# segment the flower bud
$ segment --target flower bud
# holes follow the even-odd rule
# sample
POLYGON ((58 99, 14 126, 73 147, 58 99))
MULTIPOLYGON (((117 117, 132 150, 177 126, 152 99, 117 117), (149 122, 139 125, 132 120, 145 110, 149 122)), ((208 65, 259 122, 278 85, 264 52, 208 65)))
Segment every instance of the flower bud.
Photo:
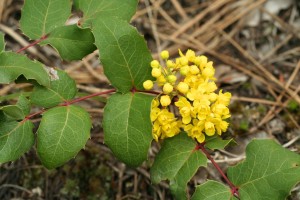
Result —
POLYGON ((186 76, 190 70, 190 67, 186 65, 186 66, 181 67, 180 69, 180 73, 181 75, 186 76))
POLYGON ((159 86, 162 86, 165 82, 166 84, 166 80, 164 76, 162 75, 156 78, 158 79, 156 80, 159 86))
POLYGON ((171 83, 175 83, 177 79, 178 78, 174 75, 169 75, 167 78, 168 82, 171 83))
POLYGON ((171 60, 167 60, 167 64, 166 62, 168 68, 174 68, 175 67, 175 63, 171 60))
POLYGON ((168 94, 172 92, 173 90, 173 86, 169 83, 165 83, 163 87, 163 92, 166 94, 168 94))
POLYGON ((153 62, 152 60, 150 64, 152 68, 158 68, 159 66, 159 62, 157 60, 153 60, 153 62))
POLYGON ((151 90, 153 87, 153 82, 151 80, 147 80, 143 83, 143 87, 147 90, 151 90))
POLYGON ((166 59, 165 60, 169 58, 169 52, 167 50, 163 50, 165 51, 162 51, 160 55, 162 58, 162 59, 166 59))
POLYGON ((157 77, 161 76, 162 73, 160 68, 153 68, 151 73, 153 77, 157 78, 157 77))
POLYGON ((170 97, 167 95, 163 95, 162 97, 161 95, 160 101, 161 105, 165 107, 169 105, 170 105, 171 101, 170 97))
POLYGON ((180 82, 177 87, 177 90, 182 93, 184 94, 188 92, 189 88, 188 84, 184 83, 185 82, 180 82))

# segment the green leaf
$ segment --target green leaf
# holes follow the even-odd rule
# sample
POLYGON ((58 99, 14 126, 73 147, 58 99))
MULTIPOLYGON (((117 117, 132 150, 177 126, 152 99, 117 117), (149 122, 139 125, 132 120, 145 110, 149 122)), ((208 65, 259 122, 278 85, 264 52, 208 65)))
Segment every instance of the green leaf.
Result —
POLYGON ((23 119, 29 114, 30 110, 30 103, 28 99, 24 96, 22 94, 19 98, 18 103, 15 105, 9 105, 1 107, 0 110, 1 110, 7 115, 12 118, 16 120, 21 120, 23 119))
POLYGON ((230 188, 229 188, 223 184, 222 183, 211 180, 208 180, 208 181, 201 185, 196 187, 196 190, 193 195, 191 199, 192 200, 230 200, 232 195, 231 194, 230 188))
POLYGON ((76 26, 78 25, 71 25, 69 26, 65 26, 59 27, 53 30, 50 34, 46 40, 40 43, 41 45, 48 44, 49 44, 57 50, 62 58, 69 61, 74 60, 79 60, 91 53, 97 48, 94 44, 94 37, 90 29, 81 29, 76 26))
POLYGON ((93 32, 95 37, 96 43, 95 43, 100 52, 100 59, 104 67, 104 72, 114 87, 116 87, 120 92, 125 93, 134 87, 143 90, 143 82, 148 79, 152 79, 150 63, 152 59, 151 55, 145 41, 135 28, 134 28, 126 22, 116 18, 103 17, 96 20, 95 23, 98 26, 93 27, 93 32))
POLYGON ((32 131, 33 127, 33 126, 32 122, 28 121, 24 122, 18 122, 12 121, 14 122, 9 122, 1 123, 0 121, 0 164, 3 163, 16 160, 17 159, 26 152, 33 146, 34 142, 34 135, 32 131))
POLYGON ((109 147, 117 158, 130 166, 137 166, 147 159, 147 155, 152 139, 152 125, 150 119, 150 110, 153 97, 144 94, 134 93, 128 93, 124 95, 117 93, 110 97, 104 111, 103 125, 105 142, 109 147))
POLYGON ((65 101, 67 101, 74 98, 76 94, 77 90, 76 84, 74 80, 65 72, 61 70, 56 69, 57 75, 56 80, 52 80, 50 83, 50 87, 45 87, 37 85, 35 87, 30 97, 32 103, 46 108, 53 107, 65 101))
POLYGON ((186 133, 182 133, 174 137, 167 139, 163 142, 162 146, 158 154, 156 155, 155 160, 150 172, 152 182, 157 183, 163 180, 170 180, 170 184, 172 192, 178 199, 187 199, 187 195, 186 186, 188 182, 193 176, 196 172, 200 166, 206 166, 207 162, 207 158, 199 151, 195 151, 196 144, 194 140, 186 135, 186 133))
POLYGON ((296 183, 300 181, 300 155, 283 148, 283 147, 271 140, 254 140, 246 147, 246 160, 243 162, 233 167, 228 168, 227 174, 232 183, 239 188, 239 192, 241 200, 265 199, 280 200, 284 199, 289 195, 290 191, 296 183))
POLYGON ((0 54, 3 50, 4 52, 5 46, 4 35, 1 31, 0 34, 0 54))
POLYGON ((214 136, 210 137, 206 137, 205 143, 205 147, 210 149, 212 150, 219 149, 223 149, 228 145, 233 142, 234 142, 233 139, 225 140, 224 141, 221 137, 217 136, 214 136))
POLYGON ((62 165, 69 160, 75 156, 85 145, 90 135, 91 122, 89 114, 85 110, 77 106, 72 105, 68 106, 52 108, 44 113, 37 133, 37 151, 40 159, 43 165, 49 169, 55 168, 62 165))
POLYGON ((25 35, 32 39, 37 39, 49 33, 57 27, 64 25, 71 13, 71 0, 26 0, 24 6, 22 10, 22 14, 20 22, 21 29, 25 35))
POLYGON ((80 10, 80 6, 79 8, 80 5, 79 4, 80 0, 73 0, 73 5, 75 10, 80 10))
POLYGON ((96 18, 109 17, 107 18, 117 17, 124 20, 129 21, 136 11, 138 0, 108 0, 110 1, 104 0, 77 0, 76 4, 80 10, 82 10, 84 14, 83 18, 81 21, 82 26, 85 27, 94 27, 99 25, 94 21, 94 20, 98 19, 96 18))
POLYGON ((0 84, 7 84, 12 82, 17 79, 20 75, 24 75, 26 79, 33 79, 37 81, 40 85, 49 86, 50 82, 50 78, 47 71, 42 64, 36 61, 33 61, 26 57, 26 56, 10 52, 4 52, 0 54, 0 84))

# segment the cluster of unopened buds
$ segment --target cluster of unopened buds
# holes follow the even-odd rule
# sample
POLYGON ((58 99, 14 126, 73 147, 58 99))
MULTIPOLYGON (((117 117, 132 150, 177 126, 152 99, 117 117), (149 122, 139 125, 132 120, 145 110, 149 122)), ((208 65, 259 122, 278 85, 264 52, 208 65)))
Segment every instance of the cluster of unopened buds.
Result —
POLYGON ((200 143, 204 142, 206 136, 212 136, 216 134, 220 135, 227 130, 229 124, 225 120, 231 116, 228 107, 231 96, 229 92, 223 93, 221 89, 218 93, 215 92, 217 89, 214 76, 215 70, 213 66, 213 62, 209 61, 204 55, 196 56, 194 51, 188 50, 185 55, 179 50, 179 57, 174 60, 169 60, 169 51, 162 51, 160 55, 166 64, 162 65, 156 60, 151 61, 152 75, 156 80, 148 80, 143 83, 145 90, 151 90, 156 82, 158 87, 162 89, 162 93, 152 101, 151 118, 153 126, 152 132, 153 138, 157 140, 175 136, 183 130, 191 137, 195 139, 200 143))

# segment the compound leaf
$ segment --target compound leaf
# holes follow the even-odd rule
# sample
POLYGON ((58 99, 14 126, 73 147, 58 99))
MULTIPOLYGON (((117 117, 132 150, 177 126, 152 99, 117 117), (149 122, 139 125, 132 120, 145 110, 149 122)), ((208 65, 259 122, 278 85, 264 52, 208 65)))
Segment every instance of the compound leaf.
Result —
POLYGON ((3 50, 4 52, 5 46, 4 35, 1 31, 0 34, 0 54, 3 50))
POLYGON ((110 1, 104 0, 77 0, 75 3, 78 9, 82 10, 84 14, 83 18, 81 21, 82 26, 85 27, 94 27, 99 25, 94 21, 96 18, 100 18, 106 16, 109 18, 113 17, 117 17, 124 20, 129 21, 136 11, 137 6, 138 2, 137 0, 108 0, 110 1))
POLYGON ((91 29, 81 29, 75 25, 71 25, 69 26, 65 26, 59 27, 53 30, 46 40, 40 43, 41 45, 45 44, 49 44, 57 50, 62 58, 69 61, 74 60, 79 60, 86 56, 87 55, 93 52, 96 48, 94 44, 94 37, 90 30, 91 29))
POLYGON ((70 106, 58 107, 50 109, 44 113, 37 133, 37 151, 40 159, 43 165, 49 169, 55 168, 63 164, 75 156, 85 145, 90 135, 91 122, 89 114, 83 109, 77 106, 71 105, 70 106))
POLYGON ((151 68, 149 63, 152 59, 150 52, 143 37, 139 34, 135 28, 130 25, 125 21, 116 18, 104 17, 94 20, 97 26, 93 27, 93 31, 95 38, 95 43, 100 52, 100 60, 104 67, 105 74, 108 78, 113 86, 117 88, 119 92, 125 93, 134 87, 138 89, 143 89, 142 85, 144 81, 151 78, 151 68))
POLYGON ((37 39, 49 33, 57 27, 64 25, 71 13, 71 0, 25 0, 24 6, 22 10, 22 14, 20 22, 21 29, 25 35, 32 39, 37 39))
POLYGON ((170 184, 172 192, 178 199, 187 199, 187 195, 186 186, 188 182, 193 176, 196 172, 200 166, 206 166, 207 158, 199 151, 195 151, 196 144, 194 140, 186 135, 186 133, 182 133, 174 137, 167 139, 163 142, 162 146, 158 154, 156 155, 155 160, 150 172, 152 182, 157 183, 163 180, 170 180, 170 184))
POLYGON ((47 71, 42 64, 36 61, 33 61, 26 57, 26 56, 10 52, 4 52, 0 54, 0 83, 5 84, 11 83, 12 82, 17 79, 20 75, 25 75, 23 76, 27 79, 33 79, 37 81, 40 85, 49 86, 50 82, 50 78, 47 71))
POLYGON ((38 85, 36 85, 30 97, 32 103, 46 108, 53 107, 59 104, 60 103, 74 98, 77 92, 77 89, 75 81, 65 72, 61 70, 57 69, 56 68, 57 75, 56 73, 56 78, 50 82, 50 87, 46 87, 38 85))
POLYGON ((196 190, 193 195, 191 199, 192 200, 228 200, 232 199, 230 188, 219 182, 214 181, 212 180, 208 180, 208 181, 196 187, 196 190))
POLYGON ((118 159, 131 166, 136 166, 140 165, 143 161, 147 159, 147 153, 151 143, 152 139, 152 125, 150 119, 150 112, 151 104, 153 97, 144 94, 132 93, 123 94, 116 93, 110 97, 104 111, 103 125, 104 131, 104 141, 110 148, 114 154, 118 159))
POLYGON ((244 200, 260 199, 281 200, 286 198, 295 184, 300 181, 300 155, 283 148, 283 147, 271 140, 254 140, 246 147, 246 160, 243 162, 233 167, 229 167, 227 173, 229 178, 239 189, 240 198, 244 200))
POLYGON ((3 163, 16 160, 17 159, 26 152, 33 146, 34 142, 34 135, 32 131, 33 127, 33 123, 28 120, 24 122, 18 122, 14 121, 8 122, 0 122, 0 164, 3 163))
POLYGON ((1 110, 8 116, 13 119, 17 120, 21 120, 23 119, 29 114, 30 110, 30 103, 28 99, 24 96, 22 94, 19 98, 18 103, 15 105, 9 105, 1 107, 0 110, 1 110))

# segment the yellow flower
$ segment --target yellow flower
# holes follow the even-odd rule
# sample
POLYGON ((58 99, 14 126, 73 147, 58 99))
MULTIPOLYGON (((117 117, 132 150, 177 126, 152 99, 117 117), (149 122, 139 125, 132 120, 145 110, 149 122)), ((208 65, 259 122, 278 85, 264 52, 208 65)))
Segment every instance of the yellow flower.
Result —
POLYGON ((173 83, 175 83, 177 79, 177 77, 176 76, 171 74, 170 76, 169 74, 167 78, 168 82, 173 83))
MULTIPOLYGON (((229 105, 231 96, 229 92, 223 93, 221 89, 218 94, 214 93, 217 89, 214 76, 215 70, 213 66, 213 62, 209 61, 204 55, 196 56, 194 51, 189 50, 184 54, 179 50, 179 57, 175 61, 169 60, 169 51, 162 51, 161 56, 166 64, 162 65, 156 60, 151 62, 152 70, 152 76, 156 78, 156 83, 162 90, 165 95, 160 96, 156 99, 152 101, 151 119, 153 126, 152 132, 153 138, 157 141, 165 138, 172 137, 179 133, 182 128, 190 138, 196 139, 200 143, 204 142, 206 136, 212 136, 216 133, 220 135, 227 130, 229 124, 224 120, 230 117, 230 112, 227 106, 229 105), (173 97, 176 97, 175 107, 172 108, 171 102, 173 97), (178 115, 176 118, 174 112, 178 115), (177 83, 177 77, 179 81, 177 83)), ((144 89, 151 89, 153 86, 153 82, 148 80, 143 83, 144 89)))
POLYGON ((168 68, 174 68, 175 67, 175 63, 171 60, 167 60, 167 64, 166 62, 168 68))
POLYGON ((151 74, 152 76, 156 78, 160 76, 161 76, 162 72, 160 68, 153 68, 151 74))
POLYGON ((160 101, 161 105, 165 107, 170 105, 171 101, 170 96, 166 95, 162 95, 164 96, 161 96, 160 101))
POLYGON ((189 88, 188 84, 184 83, 185 82, 180 82, 177 86, 177 90, 183 94, 186 94, 188 92, 189 88))
POLYGON ((169 83, 165 83, 163 87, 163 92, 166 94, 168 94, 172 92, 173 90, 173 86, 169 83))
POLYGON ((160 86, 165 85, 163 84, 167 82, 164 76, 162 75, 156 78, 158 79, 156 80, 158 85, 160 86))
POLYGON ((221 91, 220 89, 219 94, 217 98, 217 103, 224 104, 226 106, 228 106, 230 102, 231 97, 231 93, 227 92, 226 93, 222 93, 222 89, 221 91))
POLYGON ((209 121, 205 122, 205 131, 206 135, 211 136, 213 136, 215 133, 215 128, 213 123, 209 121))
POLYGON ((163 50, 165 51, 162 51, 160 55, 162 59, 166 59, 165 60, 169 58, 169 52, 167 50, 163 50))
POLYGON ((159 62, 157 60, 153 60, 153 62, 152 60, 150 64, 152 68, 158 68, 159 66, 159 62))
POLYGON ((143 87, 147 90, 151 90, 153 87, 153 82, 150 80, 148 80, 143 83, 143 87))

